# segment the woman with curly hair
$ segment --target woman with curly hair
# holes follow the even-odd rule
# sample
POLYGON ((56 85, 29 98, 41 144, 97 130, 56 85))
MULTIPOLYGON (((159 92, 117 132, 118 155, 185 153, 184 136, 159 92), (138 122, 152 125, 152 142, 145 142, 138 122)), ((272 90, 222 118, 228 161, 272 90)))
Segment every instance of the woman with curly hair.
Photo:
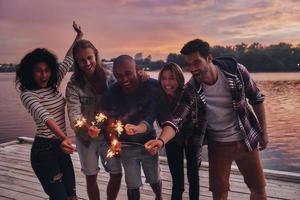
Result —
MULTIPOLYGON (((20 97, 24 106, 32 116, 36 124, 37 129, 31 152, 31 165, 43 188, 51 200, 72 200, 77 199, 75 187, 75 178, 73 166, 70 155, 62 151, 60 145, 62 141, 69 146, 68 153, 72 153, 74 149, 71 141, 66 134, 65 117, 65 101, 62 95, 58 90, 59 85, 73 63, 72 52, 74 43, 67 52, 63 62, 58 64, 56 56, 48 50, 44 48, 38 48, 25 55, 18 66, 16 74, 16 85, 21 92, 20 97)), ((82 39, 83 34, 80 27, 73 21, 73 27, 77 34, 74 42, 78 40, 82 39)))

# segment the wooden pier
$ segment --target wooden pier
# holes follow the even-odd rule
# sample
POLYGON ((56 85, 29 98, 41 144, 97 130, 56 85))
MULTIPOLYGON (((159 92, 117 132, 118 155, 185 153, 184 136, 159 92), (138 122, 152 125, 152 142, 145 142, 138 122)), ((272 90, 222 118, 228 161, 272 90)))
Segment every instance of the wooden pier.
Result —
MULTIPOLYGON (((47 199, 47 196, 44 192, 38 180, 32 170, 30 162, 30 152, 32 139, 28 138, 19 138, 18 140, 7 143, 0 144, 0 199, 3 200, 13 199, 26 200, 36 200, 47 199)), ((267 178, 267 187, 268 199, 293 200, 300 200, 300 173, 292 173, 269 170, 264 170, 267 178)), ((249 199, 249 191, 237 169, 233 167, 230 179, 231 190, 229 194, 229 200, 243 200, 249 199)), ((74 153, 72 157, 76 175, 77 196, 81 199, 87 199, 85 178, 80 169, 80 164, 78 154, 74 153)), ((161 174, 163 181, 163 198, 166 200, 170 199, 172 183, 170 174, 167 163, 165 158, 161 158, 161 174)), ((200 200, 212 199, 211 193, 208 189, 208 172, 207 163, 204 162, 200 170, 200 200)), ((106 198, 105 192, 109 175, 101 169, 98 178, 98 182, 102 200, 106 198)), ((146 200, 155 199, 152 191, 148 184, 145 184, 141 189, 141 199, 146 200)), ((121 189, 118 196, 118 200, 122 200, 127 199, 125 182, 123 177, 122 182, 121 189)), ((186 188, 183 197, 188 200, 188 183, 186 179, 185 184, 186 188)))

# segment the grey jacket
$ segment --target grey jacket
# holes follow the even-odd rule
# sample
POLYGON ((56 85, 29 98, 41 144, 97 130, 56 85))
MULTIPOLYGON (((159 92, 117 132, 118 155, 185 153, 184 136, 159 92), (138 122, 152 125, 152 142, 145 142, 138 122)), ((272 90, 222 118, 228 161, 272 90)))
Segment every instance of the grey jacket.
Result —
MULTIPOLYGON (((88 136, 87 132, 83 132, 76 129, 74 127, 76 120, 77 120, 83 117, 87 119, 87 123, 93 121, 99 107, 101 100, 102 94, 95 94, 91 85, 86 79, 85 84, 83 88, 80 88, 74 80, 70 80, 67 85, 66 90, 66 94, 67 110, 70 122, 71 127, 75 132, 78 139, 86 146, 90 145, 91 140, 104 140, 103 134, 101 134, 97 137, 92 139, 88 136)), ((107 73, 107 79, 106 83, 108 87, 115 82, 115 78, 113 77, 112 73, 107 73)))

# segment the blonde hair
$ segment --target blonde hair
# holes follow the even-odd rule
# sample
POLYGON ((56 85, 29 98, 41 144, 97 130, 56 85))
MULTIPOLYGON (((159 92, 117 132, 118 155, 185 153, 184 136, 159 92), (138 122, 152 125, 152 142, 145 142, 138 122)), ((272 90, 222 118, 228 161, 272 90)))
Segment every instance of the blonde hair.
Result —
POLYGON ((88 40, 78 40, 74 45, 72 53, 73 53, 74 63, 74 72, 71 78, 71 80, 75 81, 81 88, 83 88, 85 84, 84 73, 80 68, 79 64, 77 63, 76 58, 78 52, 83 49, 90 48, 92 49, 95 55, 96 63, 96 69, 99 73, 100 71, 99 75, 102 76, 104 75, 104 79, 105 77, 107 67, 100 61, 99 57, 99 53, 95 46, 88 40))

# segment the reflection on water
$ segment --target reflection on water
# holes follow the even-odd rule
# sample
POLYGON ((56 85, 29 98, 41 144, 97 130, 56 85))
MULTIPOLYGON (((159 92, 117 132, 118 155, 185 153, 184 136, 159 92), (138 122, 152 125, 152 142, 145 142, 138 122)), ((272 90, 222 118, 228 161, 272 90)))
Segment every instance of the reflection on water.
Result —
POLYGON ((287 171, 296 171, 300 172, 300 149, 299 145, 300 139, 300 125, 299 121, 300 117, 300 80, 295 80, 293 81, 259 81, 257 82, 262 91, 266 96, 265 104, 267 116, 267 122, 270 139, 269 148, 263 153, 264 165, 272 169, 276 168, 276 165, 280 165, 280 169, 287 171))
MULTIPOLYGON (((295 172, 300 172, 300 134, 300 125, 299 121, 300 117, 300 74, 294 73, 276 73, 272 74, 268 73, 262 74, 254 74, 253 76, 262 92, 266 95, 265 105, 266 109, 268 129, 270 137, 270 141, 268 149, 262 152, 262 156, 264 167, 270 169, 274 169, 295 172)), ((14 74, 0 73, 0 88, 1 92, 0 105, 0 143, 3 142, 8 141, 20 136, 25 136, 34 137, 35 127, 31 117, 21 104, 18 94, 13 86, 14 74)), ((68 77, 64 79, 61 90, 64 92, 66 84, 70 76, 68 73, 68 77)), ((68 119, 67 120, 67 130, 69 135, 73 135, 73 133, 69 126, 68 119)), ((150 72, 151 77, 157 77, 157 72, 150 72)), ((185 74, 186 80, 189 78, 189 74, 185 74)))

